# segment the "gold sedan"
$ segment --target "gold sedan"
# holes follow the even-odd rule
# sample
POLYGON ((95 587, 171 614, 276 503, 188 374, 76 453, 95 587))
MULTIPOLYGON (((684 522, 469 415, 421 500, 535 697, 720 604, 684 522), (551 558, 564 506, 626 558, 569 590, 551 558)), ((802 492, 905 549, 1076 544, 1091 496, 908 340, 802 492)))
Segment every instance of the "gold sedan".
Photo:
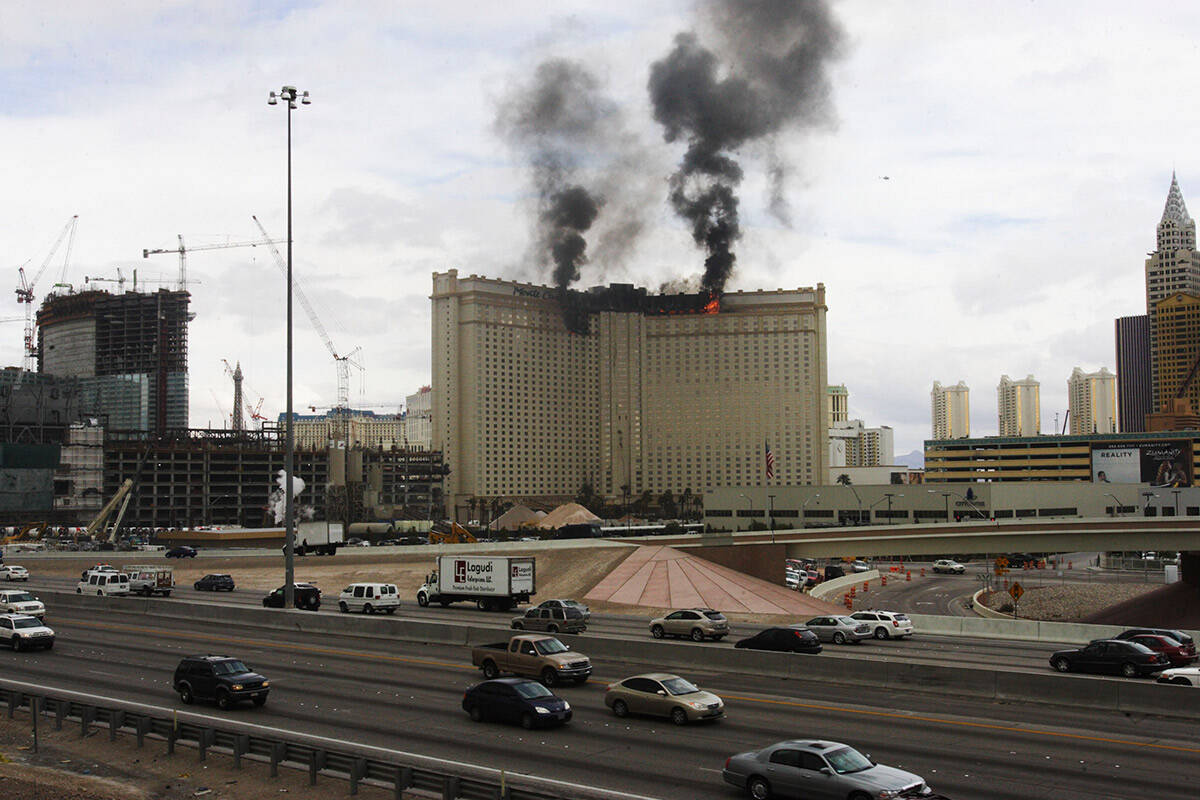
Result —
POLYGON ((724 717, 724 705, 722 699, 716 695, 700 689, 690 682, 676 675, 665 673, 648 673, 627 678, 608 686, 605 697, 605 703, 617 717, 624 717, 632 713, 669 717, 676 725, 683 725, 691 721, 718 719, 724 717))

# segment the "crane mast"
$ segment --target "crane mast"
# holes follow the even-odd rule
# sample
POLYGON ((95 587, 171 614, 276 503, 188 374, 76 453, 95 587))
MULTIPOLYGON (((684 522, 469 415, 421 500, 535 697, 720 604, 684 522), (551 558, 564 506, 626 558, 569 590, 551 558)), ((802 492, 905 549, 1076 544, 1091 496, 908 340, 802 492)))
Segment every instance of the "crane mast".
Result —
POLYGON ((23 339, 23 370, 34 371, 36 356, 35 331, 33 318, 34 288, 52 260, 65 238, 69 237, 69 242, 64 258, 61 282, 64 282, 73 245, 78 215, 74 215, 69 219, 32 280, 28 280, 23 266, 19 268, 19 282, 15 291, 18 303, 25 304, 25 323, 23 339))

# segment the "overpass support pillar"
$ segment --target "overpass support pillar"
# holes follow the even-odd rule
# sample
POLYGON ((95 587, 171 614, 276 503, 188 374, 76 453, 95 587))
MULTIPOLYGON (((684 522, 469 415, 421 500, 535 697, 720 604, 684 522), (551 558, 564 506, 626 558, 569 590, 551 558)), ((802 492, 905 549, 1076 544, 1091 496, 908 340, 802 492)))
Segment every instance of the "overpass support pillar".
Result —
POLYGON ((1181 553, 1180 562, 1180 580, 1190 585, 1195 588, 1200 589, 1200 551, 1186 551, 1181 553))

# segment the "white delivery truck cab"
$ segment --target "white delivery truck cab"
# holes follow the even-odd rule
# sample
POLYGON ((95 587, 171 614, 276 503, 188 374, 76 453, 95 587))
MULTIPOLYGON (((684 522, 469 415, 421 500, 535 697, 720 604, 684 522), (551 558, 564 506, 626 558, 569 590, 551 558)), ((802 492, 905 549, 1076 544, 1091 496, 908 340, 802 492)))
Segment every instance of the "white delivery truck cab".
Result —
POLYGON ((435 571, 429 574, 418 591, 417 600, 419 605, 426 606, 436 603, 444 607, 454 602, 475 602, 480 610, 510 610, 520 603, 527 603, 535 593, 535 558, 527 556, 442 555, 437 558, 435 571))

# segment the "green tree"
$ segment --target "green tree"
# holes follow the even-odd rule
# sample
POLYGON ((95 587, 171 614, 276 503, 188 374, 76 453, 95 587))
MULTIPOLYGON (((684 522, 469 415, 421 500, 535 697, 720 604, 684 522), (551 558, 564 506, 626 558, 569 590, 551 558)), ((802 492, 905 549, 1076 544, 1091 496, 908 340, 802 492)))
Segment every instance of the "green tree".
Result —
POLYGON ((852 484, 852 480, 848 474, 842 473, 837 477, 836 482, 837 484, 845 486, 849 486, 852 484))
POLYGON ((678 512, 676 503, 672 493, 668 490, 662 493, 658 499, 660 513, 660 517, 668 519, 676 517, 678 512))

